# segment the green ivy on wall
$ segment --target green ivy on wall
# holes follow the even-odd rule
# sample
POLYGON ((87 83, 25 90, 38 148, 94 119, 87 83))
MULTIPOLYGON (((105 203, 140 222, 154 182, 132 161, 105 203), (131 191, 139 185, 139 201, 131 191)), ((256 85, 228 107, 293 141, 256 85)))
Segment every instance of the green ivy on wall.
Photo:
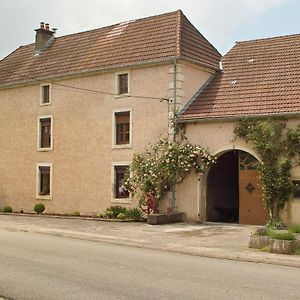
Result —
POLYGON ((236 137, 243 139, 252 145, 261 158, 262 162, 258 167, 259 175, 263 191, 263 199, 264 205, 268 212, 271 222, 281 222, 281 216, 286 202, 289 198, 292 191, 292 183, 290 179, 292 165, 298 165, 300 155, 300 124, 295 128, 287 128, 286 123, 286 119, 280 118, 256 119, 244 118, 237 123, 234 130, 236 137))

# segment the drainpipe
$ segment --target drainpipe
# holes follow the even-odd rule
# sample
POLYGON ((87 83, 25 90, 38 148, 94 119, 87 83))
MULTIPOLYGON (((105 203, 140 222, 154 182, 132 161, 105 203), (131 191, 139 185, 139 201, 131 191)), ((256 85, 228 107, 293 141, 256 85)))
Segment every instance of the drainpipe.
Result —
MULTIPOLYGON (((176 59, 174 60, 173 71, 174 92, 173 97, 173 136, 172 138, 174 143, 176 140, 176 122, 177 124, 176 115, 176 108, 177 90, 177 64, 176 59)), ((176 184, 173 184, 172 189, 172 212, 176 212, 177 205, 176 202, 176 184)))

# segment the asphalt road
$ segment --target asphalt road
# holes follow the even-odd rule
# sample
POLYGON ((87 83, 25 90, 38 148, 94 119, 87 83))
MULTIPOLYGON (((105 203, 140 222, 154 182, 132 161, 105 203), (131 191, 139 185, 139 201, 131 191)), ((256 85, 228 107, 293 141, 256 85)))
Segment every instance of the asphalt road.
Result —
POLYGON ((295 299, 300 300, 300 269, 288 267, 215 259, 135 248, 59 237, 26 232, 19 232, 0 230, 0 297, 11 299, 116 299, 239 299, 295 299))

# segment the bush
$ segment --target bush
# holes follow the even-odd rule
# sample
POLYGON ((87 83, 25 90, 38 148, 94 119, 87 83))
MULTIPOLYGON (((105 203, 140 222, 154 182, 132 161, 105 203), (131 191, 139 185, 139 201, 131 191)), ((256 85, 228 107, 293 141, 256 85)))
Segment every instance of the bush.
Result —
POLYGON ((296 239, 295 235, 292 233, 288 231, 282 231, 272 230, 268 230, 267 233, 267 235, 275 239, 282 240, 289 240, 291 241, 296 239))
POLYGON ((80 216, 80 212, 78 211, 76 211, 71 215, 76 216, 80 216))
POLYGON ((113 217, 117 217, 120 213, 124 213, 125 214, 127 210, 125 207, 120 206, 116 205, 118 206, 112 206, 106 209, 108 210, 105 211, 111 211, 113 213, 112 216, 113 217))
POLYGON ((122 212, 118 214, 117 217, 118 219, 122 219, 122 220, 126 218, 126 217, 125 213, 122 213, 122 212))
POLYGON ((280 221, 269 220, 267 224, 266 225, 267 228, 273 230, 282 230, 287 228, 285 224, 280 221))
POLYGON ((294 224, 296 225, 293 225, 289 227, 289 231, 295 233, 300 233, 300 225, 298 224, 294 224))
POLYGON ((3 210, 3 212, 8 213, 12 213, 12 211, 13 211, 11 206, 5 206, 3 210))
POLYGON ((255 230, 254 235, 256 235, 265 236, 267 233, 267 229, 264 227, 259 227, 255 230))
POLYGON ((135 220, 135 221, 139 221, 142 217, 143 213, 140 209, 136 208, 131 209, 127 210, 126 215, 127 218, 135 220))
POLYGON ((112 218, 114 215, 113 211, 112 211, 108 209, 109 210, 106 210, 103 214, 104 216, 108 218, 112 218))
POLYGON ((34 211, 38 213, 42 213, 45 209, 45 205, 42 203, 37 203, 34 207, 34 211))

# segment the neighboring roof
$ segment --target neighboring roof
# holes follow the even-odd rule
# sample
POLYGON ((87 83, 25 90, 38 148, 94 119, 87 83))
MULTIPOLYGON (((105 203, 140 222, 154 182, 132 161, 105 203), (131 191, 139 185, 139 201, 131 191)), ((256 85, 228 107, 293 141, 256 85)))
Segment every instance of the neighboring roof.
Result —
POLYGON ((183 14, 181 10, 151 17, 125 22, 102 28, 55 38, 51 45, 38 56, 34 56, 35 44, 22 46, 0 61, 0 86, 50 78, 121 67, 172 60, 176 58, 186 59, 209 68, 218 69, 221 55, 198 31, 183 14))
POLYGON ((300 34, 262 39, 242 42, 238 42, 222 59, 223 71, 212 77, 205 88, 201 88, 181 113, 181 120, 211 119, 220 118, 232 118, 246 116, 257 116, 273 114, 291 114, 300 113, 300 34))

